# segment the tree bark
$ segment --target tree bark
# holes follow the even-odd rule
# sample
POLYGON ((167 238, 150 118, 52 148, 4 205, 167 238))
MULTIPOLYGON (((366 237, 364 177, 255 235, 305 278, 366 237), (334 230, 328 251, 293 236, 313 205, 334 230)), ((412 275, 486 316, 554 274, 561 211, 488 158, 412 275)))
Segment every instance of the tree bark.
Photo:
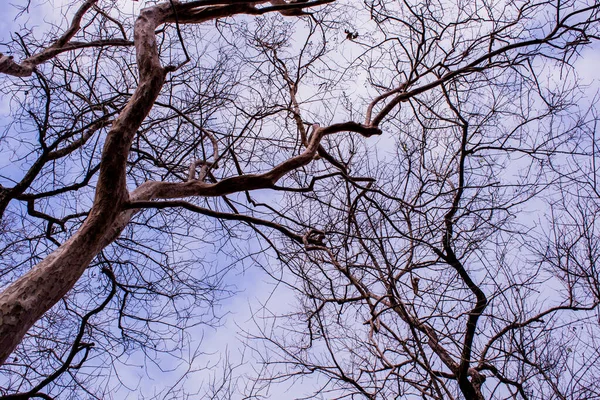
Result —
POLYGON ((88 217, 77 233, 26 274, 21 277, 0 294, 0 364, 4 362, 34 323, 69 291, 81 276, 89 264, 102 248, 114 241, 122 229, 117 222, 123 208, 129 197, 126 185, 126 163, 131 143, 137 130, 150 111, 163 85, 166 70, 160 65, 154 31, 170 13, 169 3, 143 10, 136 22, 134 39, 139 69, 140 83, 130 100, 114 123, 107 136, 102 155, 102 160, 94 203, 88 217))
MULTIPOLYGON (((153 106, 163 86, 167 72, 177 67, 161 67, 155 34, 156 28, 165 22, 198 23, 217 18, 243 13, 257 15, 276 10, 285 15, 283 6, 275 6, 256 9, 252 3, 266 3, 266 0, 257 2, 234 1, 232 5, 209 1, 182 3, 169 2, 156 5, 142 10, 135 24, 134 38, 139 74, 139 85, 108 133, 102 153, 100 171, 93 205, 88 217, 79 230, 66 242, 28 272, 6 288, 0 295, 0 365, 4 363, 32 326, 38 320, 72 288, 96 255, 119 236, 137 210, 126 208, 130 202, 191 196, 220 196, 241 191, 273 187, 278 180, 291 171, 311 162, 318 150, 323 136, 344 131, 356 132, 366 137, 382 133, 378 128, 352 122, 337 124, 322 128, 315 125, 310 139, 304 152, 285 161, 266 173, 231 177, 210 185, 198 180, 177 183, 165 182, 146 182, 129 194, 126 184, 127 158, 136 133, 153 106), (212 4, 220 5, 207 7, 212 4)), ((328 3, 334 0, 320 0, 303 5, 310 6, 328 3)), ((297 9, 297 5, 285 3, 285 7, 297 9)))

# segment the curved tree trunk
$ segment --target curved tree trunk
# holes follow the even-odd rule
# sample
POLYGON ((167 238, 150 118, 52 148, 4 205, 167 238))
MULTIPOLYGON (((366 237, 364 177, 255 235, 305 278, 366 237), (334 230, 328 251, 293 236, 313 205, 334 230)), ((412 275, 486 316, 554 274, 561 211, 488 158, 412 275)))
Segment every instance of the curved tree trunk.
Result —
MULTIPOLYGON (((177 69, 173 66, 161 67, 155 34, 156 28, 165 22, 188 23, 200 23, 214 19, 243 13, 257 15, 277 11, 284 15, 300 15, 300 7, 321 5, 335 0, 318 0, 306 5, 267 0, 250 2, 240 0, 227 2, 207 0, 186 3, 172 2, 163 3, 142 10, 134 26, 134 42, 139 72, 139 85, 108 133, 102 153, 100 171, 93 205, 87 218, 75 235, 48 256, 31 270, 9 286, 0 295, 0 366, 6 360, 32 326, 38 320, 72 288, 96 255, 119 236, 137 210, 126 208, 129 202, 189 196, 219 196, 239 191, 273 187, 280 178, 292 170, 308 164, 316 154, 323 136, 343 131, 352 131, 368 136, 381 133, 379 129, 351 122, 332 125, 324 128, 314 127, 313 135, 304 152, 282 163, 267 173, 256 175, 245 175, 229 178, 214 184, 193 180, 181 183, 149 182, 143 184, 130 194, 126 185, 127 158, 136 133, 153 106, 163 86, 167 72, 177 69), (273 6, 257 9, 254 5, 268 2, 273 6)), ((64 35, 65 44, 58 40, 52 54, 56 55, 68 47, 66 43, 78 28, 78 24, 73 24, 74 28, 64 35)), ((81 20, 83 9, 89 9, 96 0, 88 0, 75 17, 81 20)), ((0 72, 8 73, 18 67, 5 69, 5 61, 0 67, 0 72)))
POLYGON ((140 84, 119 117, 115 121, 107 136, 103 150, 101 167, 93 206, 87 219, 77 233, 26 274, 21 277, 0 294, 0 363, 4 362, 34 323, 72 288, 95 256, 107 245, 117 238, 123 227, 116 223, 121 211, 129 196, 126 186, 126 163, 130 146, 136 132, 151 109, 163 85, 166 70, 160 66, 154 31, 164 20, 170 10, 164 4, 147 9, 143 10, 135 25, 135 44, 140 77, 140 84))

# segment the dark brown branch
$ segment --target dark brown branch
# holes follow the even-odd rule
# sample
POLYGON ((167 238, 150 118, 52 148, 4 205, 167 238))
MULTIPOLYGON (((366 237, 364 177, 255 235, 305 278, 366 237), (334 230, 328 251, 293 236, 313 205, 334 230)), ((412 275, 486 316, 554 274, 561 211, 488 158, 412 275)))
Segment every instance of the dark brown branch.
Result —
POLYGON ((86 352, 83 358, 87 358, 88 354, 94 343, 82 343, 82 341, 89 319, 103 310, 110 302, 116 293, 116 279, 113 272, 109 268, 105 267, 100 271, 109 278, 110 284, 110 290, 108 296, 104 299, 100 305, 83 316, 79 329, 69 353, 66 358, 58 369, 44 379, 30 390, 24 393, 13 394, 0 397, 0 400, 24 400, 33 397, 44 397, 44 394, 38 392, 51 383, 69 369, 77 369, 77 366, 72 365, 75 356, 83 350, 86 352))
POLYGON ((246 215, 220 212, 201 207, 185 201, 177 200, 171 201, 134 201, 126 204, 125 209, 144 209, 153 208, 157 209, 174 208, 183 208, 190 211, 211 217, 220 219, 245 222, 245 223, 265 226, 276 230, 282 233, 299 244, 303 244, 303 236, 296 234, 283 225, 270 221, 246 215))

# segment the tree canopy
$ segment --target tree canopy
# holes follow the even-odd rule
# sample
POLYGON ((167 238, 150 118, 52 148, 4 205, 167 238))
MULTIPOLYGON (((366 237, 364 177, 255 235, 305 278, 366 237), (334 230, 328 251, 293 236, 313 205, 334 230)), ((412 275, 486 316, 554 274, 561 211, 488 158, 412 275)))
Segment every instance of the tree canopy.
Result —
POLYGON ((11 31, 0 32, 0 103, 0 394, 2 399, 55 398, 269 398, 283 384, 293 398, 588 399, 600 397, 600 313, 598 151, 598 83, 595 62, 599 62, 600 2, 593 0, 518 1, 480 0, 346 0, 196 1, 28 0, 6 6, 11 31), (268 302, 251 304, 252 319, 236 326, 244 355, 238 365, 225 354, 212 354, 216 364, 205 364, 202 332, 221 329, 229 317, 221 306, 239 295, 240 280, 257 279, 254 271, 274 289, 268 302), (174 382, 146 391, 151 371, 182 371, 174 382), (189 384, 208 369, 213 374, 198 387, 189 384))

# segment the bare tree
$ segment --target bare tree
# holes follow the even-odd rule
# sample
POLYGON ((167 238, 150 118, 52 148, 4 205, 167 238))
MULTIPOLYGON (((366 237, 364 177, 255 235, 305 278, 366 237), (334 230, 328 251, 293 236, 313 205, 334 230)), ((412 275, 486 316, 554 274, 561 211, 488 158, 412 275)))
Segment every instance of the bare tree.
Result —
POLYGON ((68 11, 68 28, 57 25, 41 43, 25 29, 4 45, 10 55, 0 55, 4 94, 10 98, 13 121, 7 125, 1 140, 23 172, 6 176, 14 182, 0 187, 2 281, 6 286, 0 295, 0 356, 7 379, 4 389, 7 398, 91 395, 100 399, 109 396, 101 384, 114 378, 106 371, 139 348, 153 361, 159 353, 173 356, 190 366, 197 353, 182 355, 191 325, 219 323, 212 306, 232 292, 224 279, 230 266, 205 259, 205 243, 214 243, 241 265, 248 257, 275 261, 264 270, 299 294, 299 311, 276 318, 279 323, 257 319, 258 331, 248 328, 249 348, 257 349, 265 362, 254 385, 230 386, 232 368, 225 368, 223 382, 213 384, 213 396, 231 396, 237 390, 254 399, 264 395, 257 386, 319 373, 328 379, 312 396, 380 398, 594 398, 597 378, 598 307, 596 149, 596 103, 576 77, 576 60, 599 39, 600 2, 592 1, 450 3, 446 2, 240 1, 200 1, 147 4, 132 25, 112 1, 89 0, 68 11), (248 251, 234 242, 257 236, 262 247, 248 251), (256 190, 270 190, 270 201, 256 196, 256 190))
POLYGON ((586 97, 573 68, 579 45, 598 39, 598 3, 541 3, 465 5, 424 2, 396 4, 367 2, 375 31, 362 33, 364 52, 354 62, 379 93, 347 105, 350 115, 366 110, 365 123, 389 132, 391 154, 376 152, 352 141, 339 145, 343 179, 332 182, 325 172, 314 167, 311 174, 329 180, 324 185, 315 184, 299 211, 297 194, 289 194, 289 209, 304 225, 314 227, 305 240, 308 259, 280 250, 292 273, 283 279, 300 292, 303 305, 297 314, 279 316, 277 325, 257 319, 258 330, 248 332, 250 340, 263 340, 273 353, 268 359, 273 382, 318 373, 327 376, 320 395, 342 397, 393 398, 408 396, 427 398, 593 398, 599 395, 593 382, 598 380, 597 321, 596 220, 597 211, 595 134, 597 129, 596 98, 586 97), (307 243, 315 234, 327 239, 321 244, 307 243))

